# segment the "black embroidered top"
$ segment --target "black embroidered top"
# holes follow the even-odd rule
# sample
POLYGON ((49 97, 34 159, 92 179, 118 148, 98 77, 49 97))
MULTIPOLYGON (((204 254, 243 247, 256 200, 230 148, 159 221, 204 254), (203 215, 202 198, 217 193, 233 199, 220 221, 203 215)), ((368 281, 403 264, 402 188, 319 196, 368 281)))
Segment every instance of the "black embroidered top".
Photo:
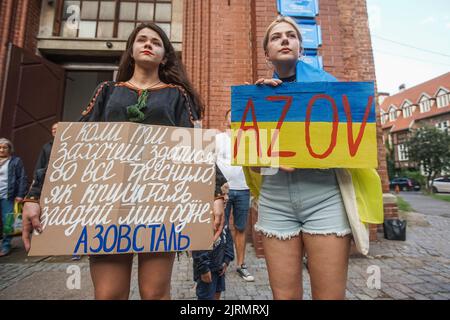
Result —
POLYGON ((115 82, 109 81, 101 84, 97 87, 89 105, 83 113, 80 121, 99 122, 103 122, 132 121, 147 124, 186 127, 194 127, 194 123, 199 117, 193 107, 191 100, 183 87, 169 84, 164 84, 160 86, 146 90, 141 90, 130 85, 124 82, 115 82), (141 118, 138 117, 139 113, 141 113, 141 118), (130 112, 130 108, 135 110, 130 112))
MULTIPOLYGON (((84 122, 116 122, 131 121, 146 124, 185 127, 193 128, 198 121, 199 116, 193 107, 191 99, 183 87, 170 84, 164 84, 154 88, 143 90, 136 88, 125 82, 118 82, 108 81, 100 84, 96 88, 88 106, 83 112, 79 121, 84 122)), ((45 173, 48 165, 48 161, 43 171, 39 173, 35 172, 33 182, 25 200, 37 201, 39 199, 45 178, 45 173)), ((222 197, 221 186, 227 182, 220 170, 216 164, 216 180, 215 197, 222 197)))

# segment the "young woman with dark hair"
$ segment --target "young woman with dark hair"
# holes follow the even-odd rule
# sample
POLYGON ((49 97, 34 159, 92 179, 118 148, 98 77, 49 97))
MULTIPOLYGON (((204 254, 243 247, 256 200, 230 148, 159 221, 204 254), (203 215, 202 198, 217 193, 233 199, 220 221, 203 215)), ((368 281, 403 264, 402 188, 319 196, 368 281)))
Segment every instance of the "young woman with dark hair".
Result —
MULTIPOLYGON (((81 121, 94 122, 107 122, 128 121, 154 125, 189 127, 199 126, 204 108, 200 98, 188 79, 184 68, 167 36, 160 27, 153 23, 145 23, 136 27, 129 37, 126 47, 121 59, 116 81, 103 82, 95 89, 94 94, 88 106, 82 113, 81 121)), ((129 299, 133 254, 90 255, 90 270, 95 290, 95 299, 129 299)), ((175 254, 171 251, 162 253, 138 253, 138 272, 140 296, 144 299, 170 299, 170 283, 175 254)), ((37 178, 25 200, 23 237, 26 249, 30 249, 30 233, 33 229, 42 230, 39 222, 40 210, 38 201, 45 176, 37 178)), ((216 234, 220 234, 220 230, 223 217, 223 196, 220 188, 226 181, 216 166, 216 185, 214 207, 214 223, 216 234)))

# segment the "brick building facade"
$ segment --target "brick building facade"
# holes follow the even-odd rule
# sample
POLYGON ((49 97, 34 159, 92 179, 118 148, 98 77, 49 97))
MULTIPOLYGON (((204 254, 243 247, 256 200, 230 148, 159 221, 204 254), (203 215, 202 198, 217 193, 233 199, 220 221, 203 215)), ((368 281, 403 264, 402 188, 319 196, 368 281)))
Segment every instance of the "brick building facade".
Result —
POLYGON ((385 97, 380 105, 381 115, 381 120, 383 131, 383 141, 385 145, 389 145, 392 151, 395 169, 418 169, 415 164, 409 161, 405 144, 412 130, 424 127, 436 127, 442 130, 449 130, 450 126, 450 72, 422 83, 418 85, 401 91, 391 96, 385 97))
MULTIPOLYGON (((230 107, 230 86, 248 82, 252 83, 260 77, 268 77, 272 74, 267 65, 262 48, 262 40, 267 26, 277 15, 277 0, 162 0, 172 4, 171 37, 177 50, 181 51, 182 59, 195 86, 200 92, 207 107, 203 126, 210 128, 223 128, 225 111, 230 107)), ((117 70, 118 59, 125 43, 116 39, 109 39, 113 49, 105 47, 105 39, 66 39, 54 31, 58 23, 57 7, 61 5, 61 1, 37 0, 3 0, 0 9, 0 33, 1 37, 0 60, 1 108, 0 117, 15 107, 5 102, 8 50, 8 42, 50 60, 55 64, 63 67, 66 75, 78 65, 89 62, 89 57, 96 62, 109 62, 108 69, 102 63, 102 70, 117 70)), ((365 81, 376 80, 371 41, 368 23, 366 0, 319 0, 319 15, 316 19, 322 30, 322 45, 318 52, 323 58, 324 69, 343 81, 365 81)), ((395 201, 387 195, 389 188, 381 128, 378 124, 379 172, 381 176, 385 194, 385 217, 392 217, 396 215, 395 201)), ((262 254, 259 235, 251 233, 257 252, 262 254)), ((42 127, 46 127, 49 138, 51 122, 48 117, 40 121, 42 127)), ((377 226, 371 226, 371 238, 375 240, 377 226)), ((255 208, 252 215, 252 223, 258 217, 255 208)), ((63 119, 62 112, 54 118, 63 119)))
POLYGON ((0 2, 0 88, 3 88, 3 84, 7 59, 7 46, 10 41, 19 47, 24 48, 35 53, 37 45, 37 35, 39 27, 39 18, 41 10, 41 0, 33 0, 21 1, 6 0, 0 2))

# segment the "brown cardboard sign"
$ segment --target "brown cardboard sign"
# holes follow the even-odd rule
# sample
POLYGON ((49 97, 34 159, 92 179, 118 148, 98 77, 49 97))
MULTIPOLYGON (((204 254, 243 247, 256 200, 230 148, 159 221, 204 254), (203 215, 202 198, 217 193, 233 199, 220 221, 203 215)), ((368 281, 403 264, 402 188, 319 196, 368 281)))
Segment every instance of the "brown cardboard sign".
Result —
POLYGON ((40 201, 43 233, 33 235, 29 255, 70 255, 160 252, 211 249, 213 240, 213 210, 215 179, 215 163, 214 138, 217 130, 212 130, 146 125, 126 122, 90 123, 63 122, 59 124, 53 146, 40 201))

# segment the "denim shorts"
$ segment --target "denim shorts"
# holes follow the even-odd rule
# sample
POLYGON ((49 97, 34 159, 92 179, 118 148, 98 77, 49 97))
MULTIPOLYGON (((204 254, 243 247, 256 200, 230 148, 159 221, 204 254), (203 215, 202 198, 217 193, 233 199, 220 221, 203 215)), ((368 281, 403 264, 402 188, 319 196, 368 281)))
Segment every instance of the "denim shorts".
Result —
POLYGON ((245 229, 247 224, 250 204, 250 192, 247 188, 247 190, 229 190, 229 195, 228 193, 229 198, 225 210, 225 215, 228 223, 230 216, 231 208, 233 212, 234 225, 236 229, 242 232, 246 230, 245 229))
POLYGON ((298 169, 290 173, 280 170, 274 175, 263 176, 263 182, 259 199, 258 216, 258 221, 255 226, 255 230, 260 231, 267 237, 274 237, 284 240, 299 235, 300 233, 344 236, 352 232, 349 224, 334 170, 330 169, 325 170, 317 169, 298 169))
POLYGON ((225 291, 225 275, 220 276, 218 272, 211 272, 212 278, 212 282, 210 283, 206 283, 202 281, 199 279, 197 282, 196 293, 198 300, 214 300, 215 297, 215 293, 219 293, 225 291))

